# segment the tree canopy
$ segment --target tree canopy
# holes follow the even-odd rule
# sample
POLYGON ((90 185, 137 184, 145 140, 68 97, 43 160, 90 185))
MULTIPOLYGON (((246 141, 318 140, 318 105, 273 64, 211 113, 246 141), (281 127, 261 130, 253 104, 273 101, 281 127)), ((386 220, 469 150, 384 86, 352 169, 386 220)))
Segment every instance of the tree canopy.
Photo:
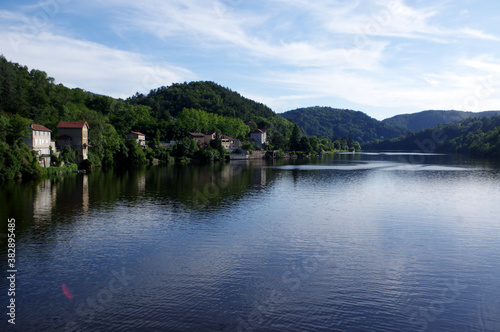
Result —
POLYGON ((316 106, 316 107, 303 108, 290 111, 283 113, 282 116, 294 122, 308 135, 314 135, 327 138, 334 141, 340 138, 346 138, 351 136, 353 140, 361 143, 381 138, 392 138, 404 135, 407 131, 381 122, 368 116, 364 113, 357 111, 316 106))
POLYGON ((373 150, 404 150, 409 151, 455 153, 468 153, 474 156, 487 157, 500 157, 500 116, 480 118, 472 118, 466 119, 458 123, 443 125, 416 132, 412 132, 403 137, 389 140, 379 140, 362 145, 364 149, 373 150))

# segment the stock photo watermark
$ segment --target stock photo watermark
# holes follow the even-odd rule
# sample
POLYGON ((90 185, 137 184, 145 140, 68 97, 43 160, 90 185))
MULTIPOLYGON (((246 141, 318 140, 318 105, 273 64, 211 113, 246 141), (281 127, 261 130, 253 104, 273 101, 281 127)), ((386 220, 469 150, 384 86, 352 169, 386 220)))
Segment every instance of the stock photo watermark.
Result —
POLYGON ((374 42, 373 36, 379 35, 385 29, 390 26, 394 19, 395 15, 397 15, 402 6, 401 0, 395 0, 389 2, 385 7, 373 13, 370 20, 367 23, 353 38, 352 43, 352 48, 344 50, 344 55, 347 61, 351 61, 360 55, 361 51, 370 47, 374 42))
POLYGON ((127 274, 124 267, 122 267, 121 271, 111 270, 111 275, 108 283, 103 286, 97 292, 92 295, 88 295, 86 299, 80 299, 76 296, 72 294, 70 290, 66 284, 62 284, 61 288, 64 295, 71 301, 76 301, 74 310, 76 319, 68 322, 65 325, 65 331, 80 331, 79 323, 83 322, 87 323, 91 323, 94 319, 97 313, 104 311, 109 304, 117 297, 124 292, 129 283, 135 279, 135 276, 127 274))
POLYGON ((437 321, 438 317, 446 311, 446 306, 454 303, 461 295, 463 291, 467 289, 467 286, 460 284, 456 278, 452 281, 445 282, 445 287, 442 288, 440 292, 436 294, 435 298, 429 301, 426 305, 416 306, 409 301, 405 301, 402 313, 407 315, 409 324, 418 331, 426 331, 428 328, 430 323, 437 321))
POLYGON ((7 274, 8 286, 7 293, 9 300, 7 308, 7 315, 8 323, 14 325, 16 324, 16 276, 17 272, 16 257, 16 221, 13 217, 7 220, 7 239, 7 248, 7 274))
MULTIPOLYGON (((302 259, 298 259, 290 264, 286 271, 283 272, 279 281, 280 286, 275 288, 263 299, 254 303, 253 308, 249 313, 242 316, 238 314, 236 331, 250 331, 257 330, 265 326, 269 327, 271 316, 281 304, 285 303, 289 298, 291 293, 299 291, 302 286, 316 273, 320 270, 321 266, 325 264, 333 255, 333 250, 326 242, 320 244, 320 248, 311 255, 302 259)), ((222 331, 234 331, 234 327, 228 327, 222 331)))
POLYGON ((159 87, 165 84, 164 79, 165 75, 162 75, 162 68, 157 65, 153 67, 147 67, 145 70, 145 75, 143 76, 141 84, 136 86, 131 89, 129 95, 132 96, 141 91, 148 91, 154 88, 159 87))
POLYGON ((24 22, 19 31, 9 33, 7 37, 14 51, 18 52, 21 46, 42 33, 45 28, 50 24, 50 21, 60 13, 62 6, 66 5, 73 0, 48 0, 50 1, 39 2, 35 13, 27 17, 23 18, 24 22))
POLYGON ((214 2, 214 9, 216 13, 219 18, 224 18, 229 10, 238 6, 242 3, 242 0, 221 0, 223 1, 218 1, 214 2))
MULTIPOLYGON (((416 138, 413 142, 418 149, 413 150, 411 155, 407 159, 403 156, 399 156, 399 161, 411 165, 422 164, 425 160, 426 154, 431 154, 436 153, 439 149, 439 145, 444 142, 449 138, 441 127, 436 127, 430 134, 428 138, 422 139, 416 138)), ((494 94, 497 90, 495 86, 496 79, 492 74, 479 80, 476 86, 472 88, 471 93, 463 98, 461 102, 455 104, 455 109, 471 112, 475 112, 479 110, 481 103, 487 98, 494 94)))
POLYGON ((480 107, 482 102, 487 98, 491 96, 496 93, 495 83, 499 80, 493 75, 487 75, 489 76, 480 79, 475 87, 472 88, 472 93, 463 98, 459 103, 455 104, 454 109, 466 111, 470 112, 474 112, 478 111, 480 107))
POLYGON ((202 191, 196 188, 193 189, 193 201, 195 205, 199 207, 207 204, 209 200, 219 196, 221 190, 229 186, 231 182, 231 177, 236 176, 241 174, 243 170, 243 165, 238 165, 234 167, 230 177, 225 178, 222 174, 221 176, 211 183, 206 183, 202 191))

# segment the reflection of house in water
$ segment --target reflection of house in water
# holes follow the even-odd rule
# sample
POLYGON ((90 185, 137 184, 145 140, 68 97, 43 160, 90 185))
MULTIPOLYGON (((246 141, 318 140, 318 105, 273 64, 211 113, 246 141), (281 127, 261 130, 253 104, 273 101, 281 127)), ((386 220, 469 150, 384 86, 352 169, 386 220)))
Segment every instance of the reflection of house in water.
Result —
POLYGON ((82 214, 87 214, 90 206, 89 193, 89 175, 85 174, 79 174, 72 176, 67 176, 63 182, 58 182, 57 189, 57 199, 56 206, 58 214, 62 216, 66 215, 71 216, 82 214))
POLYGON ((146 174, 145 172, 141 172, 143 173, 138 176, 137 189, 139 193, 141 193, 145 192, 146 188, 146 174))
POLYGON ((82 174, 82 209, 84 214, 87 214, 89 209, 89 196, 88 179, 88 175, 84 174, 83 176, 82 174))
POLYGON ((256 167, 258 168, 254 168, 253 172, 252 183, 263 187, 267 185, 267 176, 266 171, 267 169, 263 167, 256 167))
POLYGON ((88 174, 65 178, 64 181, 44 180, 38 184, 33 197, 33 221, 34 227, 39 227, 48 225, 52 221, 53 211, 57 211, 57 215, 62 216, 73 216, 77 214, 88 214, 90 202, 89 199, 89 193, 88 174))
POLYGON ((33 221, 35 226, 40 224, 47 223, 51 221, 52 214, 52 210, 56 203, 57 194, 56 189, 50 180, 46 180, 39 183, 33 201, 33 221))

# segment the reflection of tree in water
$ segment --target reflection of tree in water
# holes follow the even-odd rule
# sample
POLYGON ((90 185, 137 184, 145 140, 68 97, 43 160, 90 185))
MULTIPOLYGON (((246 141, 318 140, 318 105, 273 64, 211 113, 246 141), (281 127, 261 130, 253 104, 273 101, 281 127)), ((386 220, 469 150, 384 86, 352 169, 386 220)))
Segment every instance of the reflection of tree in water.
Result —
MULTIPOLYGON (((267 186, 274 170, 266 167, 266 162, 244 162, 216 163, 204 165, 186 165, 143 167, 128 170, 112 169, 97 169, 86 175, 78 174, 71 174, 24 184, 15 183, 7 184, 1 189, 0 198, 6 205, 1 210, 2 224, 14 216, 19 222, 19 231, 30 228, 40 236, 46 237, 50 235, 54 228, 63 223, 72 223, 81 216, 85 216, 93 210, 114 208, 119 202, 130 206, 147 204, 162 208, 178 210, 184 213, 216 208, 225 202, 238 200, 246 195, 262 189, 267 186)), ((4 241, 4 237, 0 237, 0 242, 4 241)))
POLYGON ((223 202, 229 199, 233 200, 244 195, 248 192, 267 185, 268 173, 273 171, 258 165, 252 165, 252 163, 240 162, 227 164, 217 163, 214 164, 173 167, 166 171, 152 172, 151 174, 150 183, 154 186, 156 191, 161 193, 158 197, 183 204, 186 208, 198 210, 203 208, 219 206, 223 202))

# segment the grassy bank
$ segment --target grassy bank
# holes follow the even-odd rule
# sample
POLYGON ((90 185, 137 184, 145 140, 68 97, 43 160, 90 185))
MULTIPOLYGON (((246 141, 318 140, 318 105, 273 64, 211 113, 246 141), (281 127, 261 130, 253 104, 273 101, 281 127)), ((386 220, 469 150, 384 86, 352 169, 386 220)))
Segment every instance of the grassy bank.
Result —
POLYGON ((58 167, 52 167, 44 168, 42 171, 42 176, 60 175, 61 174, 71 173, 78 170, 78 165, 74 164, 68 164, 70 165, 66 165, 58 167))

